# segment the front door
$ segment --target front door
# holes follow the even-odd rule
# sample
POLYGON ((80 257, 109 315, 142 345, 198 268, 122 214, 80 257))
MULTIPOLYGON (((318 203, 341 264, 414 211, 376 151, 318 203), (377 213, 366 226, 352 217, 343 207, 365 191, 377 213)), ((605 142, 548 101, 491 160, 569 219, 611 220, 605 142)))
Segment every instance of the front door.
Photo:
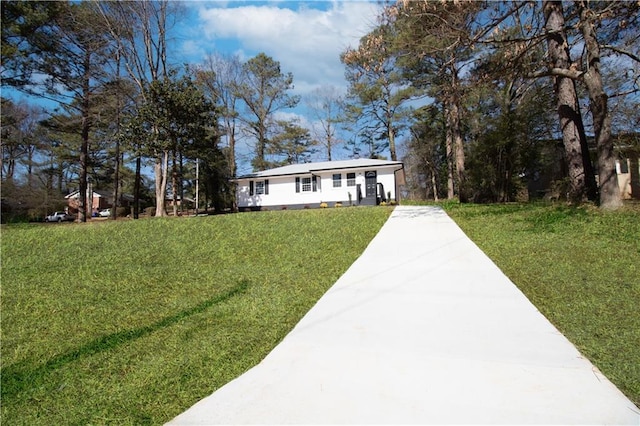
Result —
POLYGON ((365 187, 366 185, 365 194, 365 198, 371 198, 375 200, 376 196, 377 178, 377 171, 367 171, 365 174, 365 187))

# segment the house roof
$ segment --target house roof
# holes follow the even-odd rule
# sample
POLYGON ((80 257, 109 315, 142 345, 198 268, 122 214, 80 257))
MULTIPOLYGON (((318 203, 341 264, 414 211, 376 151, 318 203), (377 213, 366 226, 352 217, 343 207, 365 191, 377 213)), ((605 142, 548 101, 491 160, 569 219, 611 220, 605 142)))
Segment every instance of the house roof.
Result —
POLYGON ((399 168, 403 168, 403 163, 399 161, 391 161, 375 159, 352 159, 350 160, 331 161, 297 164, 289 165, 272 169, 257 172, 250 174, 239 176, 238 179, 249 178, 259 178, 279 176, 310 174, 316 172, 335 170, 365 168, 399 166, 399 168))
MULTIPOLYGON (((93 190, 92 193, 93 193, 93 197, 104 198, 108 197, 109 196, 105 193, 101 191, 93 190)), ((79 198, 78 195, 80 191, 76 190, 65 196, 65 198, 69 199, 70 198, 79 198)))
MULTIPOLYGON (((110 198, 113 196, 112 195, 108 193, 103 191, 93 190, 93 197, 102 198, 110 198)), ((76 199, 78 198, 79 190, 76 190, 65 196, 66 199, 76 199)), ((134 196, 129 194, 120 194, 120 198, 124 200, 130 201, 134 201, 134 196)))

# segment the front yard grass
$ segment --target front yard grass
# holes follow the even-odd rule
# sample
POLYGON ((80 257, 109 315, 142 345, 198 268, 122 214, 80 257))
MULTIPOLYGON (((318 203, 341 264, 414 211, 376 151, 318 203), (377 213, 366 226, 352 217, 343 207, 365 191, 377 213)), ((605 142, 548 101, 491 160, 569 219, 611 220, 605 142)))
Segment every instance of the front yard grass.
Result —
POLYGON ((262 360, 362 252, 389 216, 392 208, 345 208, 297 211, 280 211, 193 218, 156 219, 81 224, 15 225, 2 227, 1 349, 1 425, 104 424, 162 424, 262 360))
MULTIPOLYGON (((280 211, 197 218, 155 219, 87 224, 17 225, 2 227, 1 350, 1 424, 162 424, 259 362, 287 333, 360 254, 390 214, 392 208, 345 208, 296 211, 280 211)), ((466 205, 444 203, 445 210, 576 347, 610 378, 636 405, 640 405, 640 273, 640 205, 617 212, 601 212, 594 208, 544 204, 466 205)))
POLYGON ((546 204, 476 205, 443 204, 448 213, 477 245, 492 259, 546 317, 629 398, 640 408, 640 205, 629 205, 621 211, 604 212, 592 207, 572 207, 546 204))

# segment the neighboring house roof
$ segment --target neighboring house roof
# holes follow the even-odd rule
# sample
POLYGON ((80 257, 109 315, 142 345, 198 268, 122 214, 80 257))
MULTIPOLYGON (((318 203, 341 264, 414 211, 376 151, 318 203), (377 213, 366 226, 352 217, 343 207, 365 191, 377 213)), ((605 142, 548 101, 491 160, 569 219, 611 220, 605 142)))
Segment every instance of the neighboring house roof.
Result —
MULTIPOLYGON (((102 198, 106 198, 110 195, 105 194, 105 193, 94 190, 93 193, 93 197, 102 198)), ((65 196, 66 199, 74 198, 78 198, 79 190, 76 190, 65 196)))
MULTIPOLYGON (((93 197, 100 198, 108 198, 112 197, 112 194, 104 193, 106 192, 94 190, 93 193, 93 197)), ((78 198, 79 190, 76 190, 65 196, 66 199, 76 199, 78 198)), ((124 200, 131 201, 135 200, 133 195, 125 194, 120 194, 120 198, 124 200)))
POLYGON ((399 161, 391 161, 375 159, 352 159, 350 160, 330 161, 311 163, 295 164, 257 172, 247 175, 239 176, 238 179, 257 178, 292 175, 309 174, 315 172, 334 170, 362 168, 375 167, 398 166, 402 169, 403 163, 399 161))

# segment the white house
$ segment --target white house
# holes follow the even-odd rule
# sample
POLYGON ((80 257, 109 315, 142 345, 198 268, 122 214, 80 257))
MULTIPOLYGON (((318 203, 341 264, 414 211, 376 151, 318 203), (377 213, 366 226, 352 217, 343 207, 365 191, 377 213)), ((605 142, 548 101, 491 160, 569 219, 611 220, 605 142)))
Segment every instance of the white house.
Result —
POLYGON ((355 159, 351 160, 310 163, 289 165, 238 177, 235 181, 237 185, 237 201, 239 210, 250 210, 292 208, 318 208, 322 202, 332 206, 338 202, 345 206, 352 205, 376 205, 383 201, 399 201, 399 185, 404 183, 403 163, 399 162, 374 159, 355 159))

